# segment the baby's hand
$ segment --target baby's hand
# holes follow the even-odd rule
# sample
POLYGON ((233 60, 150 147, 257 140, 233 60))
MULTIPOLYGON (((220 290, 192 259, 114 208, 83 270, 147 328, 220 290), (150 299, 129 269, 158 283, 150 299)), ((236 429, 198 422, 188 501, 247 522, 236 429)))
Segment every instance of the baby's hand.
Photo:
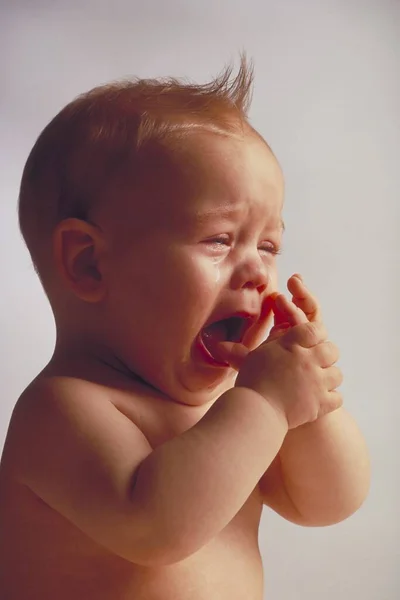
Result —
POLYGON ((232 344, 229 362, 239 373, 235 386, 252 388, 285 413, 290 429, 314 420, 342 406, 341 394, 335 389, 342 383, 342 373, 335 365, 339 355, 337 347, 327 340, 328 335, 322 322, 320 308, 316 299, 307 289, 299 278, 292 276, 288 282, 288 288, 292 295, 292 301, 282 294, 273 294, 266 299, 262 311, 272 310, 274 314, 274 325, 267 340, 252 352, 242 344, 232 344), (311 327, 313 321, 315 326, 311 327))
POLYGON ((315 296, 311 294, 304 284, 300 275, 294 274, 288 281, 288 288, 292 295, 292 301, 288 300, 283 294, 278 294, 272 307, 274 314, 274 324, 266 341, 271 341, 282 335, 289 328, 305 322, 322 322, 322 317, 319 303, 315 296))
POLYGON ((335 390, 342 382, 341 370, 334 366, 338 358, 337 346, 326 340, 328 335, 322 322, 310 323, 304 314, 297 314, 299 310, 294 304, 283 297, 277 299, 277 307, 283 312, 287 303, 287 318, 295 322, 288 330, 281 334, 275 334, 275 339, 266 341, 243 358, 235 385, 256 391, 285 416, 289 429, 308 423, 340 407, 342 403, 341 394, 335 390))
MULTIPOLYGON (((290 300, 283 294, 275 292, 264 299, 259 324, 262 331, 263 324, 267 322, 272 311, 274 315, 274 324, 265 343, 277 339, 287 332, 291 328, 302 323, 313 322, 322 322, 321 310, 317 299, 308 290, 301 279, 300 275, 295 274, 288 281, 288 288, 292 295, 292 300, 290 300)), ((235 370, 239 371, 242 364, 251 350, 255 349, 260 344, 255 344, 253 339, 254 333, 250 330, 250 336, 246 337, 242 344, 227 342, 220 344, 221 355, 221 359, 229 363, 235 370)), ((261 334, 257 333, 257 337, 261 334)))

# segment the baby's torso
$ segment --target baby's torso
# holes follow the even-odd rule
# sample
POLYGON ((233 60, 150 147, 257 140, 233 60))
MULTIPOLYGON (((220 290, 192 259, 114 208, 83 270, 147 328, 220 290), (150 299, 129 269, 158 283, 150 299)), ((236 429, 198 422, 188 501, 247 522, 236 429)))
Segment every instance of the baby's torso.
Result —
MULTIPOLYGON (((0 597, 10 600, 85 600, 90 598, 103 600, 261 600, 263 587, 262 564, 258 544, 258 532, 262 504, 257 487, 239 512, 223 531, 195 554, 176 564, 154 568, 134 565, 114 555, 93 542, 65 519, 12 479, 12 470, 4 464, 0 476, 0 597)), ((116 407, 140 427, 153 449, 193 425, 202 415, 178 406, 165 408, 163 402, 152 397, 133 401, 128 394, 117 392, 112 400, 116 407)))

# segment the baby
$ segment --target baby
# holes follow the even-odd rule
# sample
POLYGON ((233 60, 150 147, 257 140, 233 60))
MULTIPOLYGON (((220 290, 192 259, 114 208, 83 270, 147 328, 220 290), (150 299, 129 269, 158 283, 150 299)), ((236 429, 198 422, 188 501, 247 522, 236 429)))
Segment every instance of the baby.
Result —
POLYGON ((54 356, 16 402, 5 443, 0 470, 0 598, 11 600, 262 600, 264 582, 257 532, 264 504, 298 526, 326 526, 342 521, 361 507, 369 489, 369 460, 363 437, 341 403, 339 355, 322 322, 319 303, 296 274, 287 283, 291 300, 277 290, 277 258, 282 242, 283 177, 278 162, 262 137, 250 125, 247 114, 253 75, 244 58, 234 79, 230 68, 206 86, 169 79, 129 81, 96 88, 68 104, 43 131, 30 154, 22 177, 19 212, 21 230, 54 312, 57 334, 54 356))

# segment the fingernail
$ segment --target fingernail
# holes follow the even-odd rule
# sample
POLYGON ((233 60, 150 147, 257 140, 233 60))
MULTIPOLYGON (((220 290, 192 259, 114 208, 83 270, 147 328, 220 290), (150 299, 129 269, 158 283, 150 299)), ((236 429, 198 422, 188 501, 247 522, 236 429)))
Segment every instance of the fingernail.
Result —
POLYGON ((303 282, 303 279, 301 275, 296 273, 295 276, 296 277, 302 282, 303 282))

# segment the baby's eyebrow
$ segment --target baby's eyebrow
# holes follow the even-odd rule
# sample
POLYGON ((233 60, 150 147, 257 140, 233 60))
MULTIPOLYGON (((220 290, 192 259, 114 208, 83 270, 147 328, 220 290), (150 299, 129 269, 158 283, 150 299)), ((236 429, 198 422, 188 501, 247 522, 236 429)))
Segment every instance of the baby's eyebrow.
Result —
POLYGON ((220 207, 216 208, 212 208, 202 212, 198 212, 196 215, 196 220, 203 222, 204 221, 209 221, 214 219, 217 217, 229 217, 234 216, 241 213, 242 211, 241 207, 233 207, 223 208, 220 207))
MULTIPOLYGON (((196 222, 202 223, 213 220, 217 217, 226 217, 224 218, 235 216, 233 215, 241 213, 241 207, 230 207, 228 208, 220 208, 210 209, 206 211, 202 212, 198 212, 196 215, 196 222)), ((280 219, 279 227, 283 233, 286 228, 283 219, 280 219)))

